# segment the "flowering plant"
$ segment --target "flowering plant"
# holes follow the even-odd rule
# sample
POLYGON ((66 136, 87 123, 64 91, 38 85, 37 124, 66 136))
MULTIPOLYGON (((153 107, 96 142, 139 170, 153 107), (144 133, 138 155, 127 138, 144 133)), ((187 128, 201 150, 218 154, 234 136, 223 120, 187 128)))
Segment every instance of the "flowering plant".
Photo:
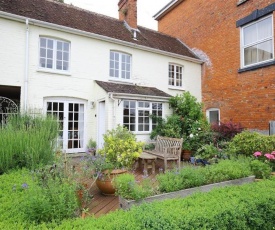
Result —
POLYGON ((126 128, 119 125, 115 129, 107 131, 107 132, 104 136, 104 144, 103 148, 99 150, 99 154, 105 157, 106 162, 113 165, 114 168, 130 168, 133 164, 135 160, 139 157, 142 151, 143 143, 136 141, 135 135, 126 128))
POLYGON ((259 160, 266 163, 270 166, 273 171, 275 170, 275 151, 270 152, 272 153, 267 153, 263 154, 262 152, 256 151, 258 152, 254 152, 253 156, 259 160))

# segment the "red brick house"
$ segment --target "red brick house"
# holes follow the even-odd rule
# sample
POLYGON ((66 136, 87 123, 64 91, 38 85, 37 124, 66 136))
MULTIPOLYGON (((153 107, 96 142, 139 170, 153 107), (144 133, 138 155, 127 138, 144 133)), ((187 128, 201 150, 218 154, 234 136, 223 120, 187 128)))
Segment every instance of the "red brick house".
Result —
POLYGON ((208 1, 194 0, 174 0, 169 3, 154 16, 158 23, 158 27, 159 31, 179 38, 185 42, 198 55, 205 61, 202 76, 202 96, 206 113, 211 121, 219 120, 223 122, 230 121, 239 122, 246 128, 258 130, 268 133, 270 121, 275 120, 275 84, 274 31, 275 5, 274 0, 212 0, 208 1))

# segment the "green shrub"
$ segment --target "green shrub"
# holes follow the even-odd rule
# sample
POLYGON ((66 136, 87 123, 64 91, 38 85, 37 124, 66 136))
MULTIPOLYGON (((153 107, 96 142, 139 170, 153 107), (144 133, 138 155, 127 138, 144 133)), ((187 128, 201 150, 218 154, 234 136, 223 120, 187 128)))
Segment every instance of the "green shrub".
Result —
POLYGON ((270 177, 271 173, 271 171, 272 171, 270 166, 266 163, 258 160, 254 160, 250 163, 251 169, 253 173, 257 179, 265 179, 270 177))
POLYGON ((41 165, 45 165, 53 161, 54 157, 54 150, 56 147, 56 141, 58 133, 59 125, 55 118, 37 116, 39 117, 33 117, 29 115, 25 114, 19 114, 14 116, 9 117, 7 124, 2 128, 0 128, 0 174, 6 172, 11 169, 15 168, 19 168, 26 167, 30 169, 34 169, 41 165))
POLYGON ((153 194, 153 189, 150 183, 149 179, 145 179, 140 183, 142 184, 137 184, 135 180, 135 176, 131 174, 122 174, 115 178, 114 183, 114 185, 116 189, 116 195, 122 196, 123 197, 127 199, 130 199, 139 200, 149 196, 153 194))
POLYGON ((144 143, 136 141, 136 136, 130 131, 125 127, 119 125, 115 128, 107 131, 104 135, 104 144, 103 148, 98 151, 98 153, 104 156, 107 162, 113 164, 114 168, 131 168, 136 159, 137 159, 142 151, 142 146, 143 148, 144 143))
POLYGON ((54 174, 48 171, 42 172, 32 172, 32 173, 25 169, 22 170, 14 171, 8 174, 3 174, 0 178, 0 222, 10 219, 10 221, 15 220, 26 224, 48 222, 60 222, 64 219, 74 217, 76 216, 78 208, 78 201, 76 196, 76 192, 75 184, 65 177, 54 174))
POLYGON ((236 179, 252 175, 249 165, 250 161, 246 159, 241 159, 237 160, 223 160, 216 164, 201 168, 188 166, 183 168, 179 170, 174 170, 161 174, 157 175, 157 179, 159 183, 159 188, 160 192, 169 192, 176 191, 188 188, 195 187, 207 184, 215 183, 223 181, 236 179))
POLYGON ((244 131, 241 133, 236 135, 229 144, 228 147, 228 153, 232 155, 243 155, 251 157, 254 152, 260 151, 264 153, 268 153, 272 152, 275 148, 275 135, 269 136, 260 134, 255 132, 244 131))
POLYGON ((187 166, 179 170, 174 170, 166 172, 167 173, 157 175, 157 180, 159 184, 159 191, 162 192, 171 192, 180 190, 188 188, 200 186, 204 184, 205 183, 205 179, 202 173, 201 174, 201 169, 197 168, 197 169, 191 166, 187 166))
POLYGON ((75 220, 71 221, 67 220, 55 229, 148 229, 154 229, 156 230, 163 229, 173 230, 182 229, 249 229, 253 230, 270 229, 274 228, 275 222, 274 217, 275 213, 275 209, 274 205, 275 199, 273 192, 275 188, 275 181, 266 181, 262 182, 240 186, 234 186, 223 188, 219 188, 207 193, 199 193, 183 199, 173 199, 160 202, 146 203, 132 208, 126 212, 120 210, 97 219, 75 220))
MULTIPOLYGON (((17 213, 21 211, 16 207, 16 203, 12 206, 3 208, 10 208, 2 210, 2 202, 0 208, 0 229, 6 230, 15 229, 44 229, 95 229, 99 230, 104 229, 123 229, 127 230, 138 229, 166 229, 170 230, 185 229, 246 229, 254 230, 271 229, 275 226, 275 208, 274 204, 275 200, 274 192, 275 188, 275 179, 271 180, 265 180, 261 182, 248 184, 240 186, 231 186, 223 188, 218 188, 206 193, 198 193, 182 199, 174 199, 166 200, 161 202, 145 203, 139 206, 134 206, 128 211, 118 210, 109 214, 96 219, 92 217, 84 219, 69 219, 63 220, 61 224, 56 222, 37 224, 24 221, 17 213), (5 216, 1 214, 13 212, 5 216)), ((0 183, 0 199, 10 200, 8 192, 11 193, 11 187, 7 189, 7 185, 20 180, 15 180, 11 183, 0 183)), ((2 177, 11 182, 10 175, 3 175, 0 179, 2 181, 2 177)), ((20 194, 16 192, 14 198, 21 200, 20 194)), ((21 172, 17 172, 18 177, 21 172)))

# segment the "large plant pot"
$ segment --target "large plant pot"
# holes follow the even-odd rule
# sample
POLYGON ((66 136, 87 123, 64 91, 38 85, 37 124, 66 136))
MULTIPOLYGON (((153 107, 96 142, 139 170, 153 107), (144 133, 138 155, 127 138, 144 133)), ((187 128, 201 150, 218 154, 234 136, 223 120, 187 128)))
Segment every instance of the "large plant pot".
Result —
POLYGON ((187 161, 189 161, 191 156, 191 152, 192 154, 191 150, 182 150, 182 160, 187 161))
POLYGON ((97 187, 98 187, 102 194, 107 195, 114 195, 115 193, 115 189, 112 183, 115 177, 119 175, 127 172, 127 170, 120 169, 117 169, 113 170, 111 172, 105 171, 102 174, 104 175, 100 178, 97 178, 96 183, 97 187))

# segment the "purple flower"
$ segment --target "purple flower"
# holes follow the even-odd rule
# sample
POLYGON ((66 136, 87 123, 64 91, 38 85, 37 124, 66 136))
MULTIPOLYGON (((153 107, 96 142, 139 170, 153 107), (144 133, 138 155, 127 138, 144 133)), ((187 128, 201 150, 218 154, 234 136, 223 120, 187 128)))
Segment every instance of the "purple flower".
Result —
POLYGON ((23 189, 27 189, 29 187, 27 183, 23 183, 22 186, 23 189))

